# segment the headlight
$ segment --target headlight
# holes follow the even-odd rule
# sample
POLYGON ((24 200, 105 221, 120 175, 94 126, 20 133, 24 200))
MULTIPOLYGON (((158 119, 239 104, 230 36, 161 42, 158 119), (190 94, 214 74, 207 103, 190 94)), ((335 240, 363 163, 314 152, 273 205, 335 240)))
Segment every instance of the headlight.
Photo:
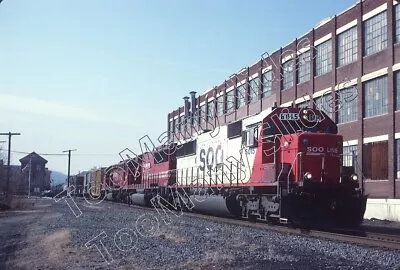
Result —
POLYGON ((357 181, 358 180, 358 176, 354 174, 354 175, 351 176, 351 178, 353 181, 357 181))
POLYGON ((310 180, 311 178, 312 180, 312 174, 308 172, 306 174, 305 172, 304 179, 310 180))
POLYGON ((304 145, 308 145, 309 141, 307 138, 304 138, 302 141, 303 146, 304 145))

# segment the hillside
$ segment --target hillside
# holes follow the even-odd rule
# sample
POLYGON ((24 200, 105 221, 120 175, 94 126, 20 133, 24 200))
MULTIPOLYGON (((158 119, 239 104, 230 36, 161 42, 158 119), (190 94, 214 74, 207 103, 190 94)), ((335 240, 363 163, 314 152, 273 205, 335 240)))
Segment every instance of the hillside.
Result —
POLYGON ((52 186, 59 185, 57 184, 62 184, 66 183, 67 175, 64 174, 60 172, 55 171, 51 171, 51 175, 50 177, 52 180, 52 186))

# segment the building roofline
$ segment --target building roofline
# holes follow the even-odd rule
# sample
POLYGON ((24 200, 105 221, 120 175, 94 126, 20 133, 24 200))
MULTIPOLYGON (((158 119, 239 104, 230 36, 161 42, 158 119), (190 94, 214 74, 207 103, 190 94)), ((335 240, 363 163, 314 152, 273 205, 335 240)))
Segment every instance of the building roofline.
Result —
MULTIPOLYGON (((305 36, 316 29, 317 29, 330 22, 336 17, 341 15, 350 10, 354 8, 359 4, 365 2, 365 0, 357 0, 356 3, 347 8, 340 12, 334 15, 329 16, 321 20, 321 21, 316 24, 314 28, 312 28, 306 32, 304 34, 297 37, 287 44, 283 46, 280 46, 279 48, 272 51, 271 55, 279 51, 280 49, 285 47, 293 43, 295 40, 305 36)), ((218 87, 223 84, 226 80, 224 80, 224 82, 212 88, 209 88, 202 92, 203 93, 199 96, 202 96, 208 93, 217 87, 218 87)), ((260 54, 260 59, 255 62, 254 64, 247 66, 247 68, 253 67, 262 61, 262 55, 264 54, 260 54)))

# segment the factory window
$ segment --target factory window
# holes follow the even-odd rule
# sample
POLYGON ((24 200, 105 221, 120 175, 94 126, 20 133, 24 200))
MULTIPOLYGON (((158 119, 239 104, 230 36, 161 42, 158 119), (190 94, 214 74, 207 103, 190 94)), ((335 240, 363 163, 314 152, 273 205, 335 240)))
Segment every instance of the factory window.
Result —
POLYGON ((267 71, 269 72, 265 72, 262 76, 262 98, 267 97, 272 95, 272 80, 273 82, 272 75, 272 71, 267 71))
POLYGON ((357 151, 357 145, 352 145, 354 146, 344 146, 343 149, 343 166, 349 167, 353 167, 355 165, 353 161, 356 161, 357 151))
POLYGON ((176 125, 175 132, 177 132, 181 131, 181 127, 180 118, 177 118, 176 121, 176 125))
POLYGON ((328 40, 323 43, 316 46, 316 55, 315 76, 319 76, 327 73, 331 71, 332 67, 332 49, 331 40, 328 40))
POLYGON ((375 180, 384 180, 388 179, 388 141, 384 141, 380 142, 369 143, 364 145, 364 174, 366 179, 375 180))
POLYGON ((399 4, 395 6, 395 37, 395 43, 396 43, 400 42, 400 6, 399 4))
POLYGON ((249 103, 252 103, 258 100, 258 91, 260 83, 260 79, 258 77, 253 79, 249 82, 250 87, 249 92, 249 103))
POLYGON ((367 56, 373 54, 382 50, 387 47, 387 12, 385 11, 369 19, 364 22, 364 55, 367 56))
POLYGON ((236 100, 237 108, 241 108, 242 107, 246 104, 245 99, 246 101, 246 84, 244 84, 236 88, 235 93, 236 91, 236 100))
POLYGON ((173 121, 169 121, 169 133, 174 133, 174 121, 172 120, 173 121))
POLYGON ((396 163, 396 176, 395 174, 396 179, 400 179, 400 139, 396 139, 395 142, 395 147, 396 163))
POLYGON ((354 27, 338 35, 338 66, 340 67, 351 63, 357 61, 357 55, 358 51, 357 42, 358 44, 357 37, 357 27, 354 27))
POLYGON ((209 101, 211 102, 208 102, 207 112, 206 119, 209 120, 214 118, 214 109, 215 111, 214 105, 214 101, 209 101))
POLYGON ((352 121, 356 121, 357 119, 358 94, 357 90, 358 89, 354 86, 351 87, 342 89, 337 93, 338 97, 334 98, 338 101, 338 103, 335 108, 337 109, 338 115, 337 123, 344 123, 352 121))
POLYGON ((232 112, 235 110, 235 104, 234 97, 235 99, 234 95, 235 91, 234 90, 230 90, 232 91, 226 93, 226 109, 225 109, 227 113, 232 112))
POLYGON ((298 83, 302 83, 307 81, 310 79, 311 61, 310 51, 309 51, 302 53, 298 58, 298 68, 297 79, 298 83))
POLYGON ((333 94, 330 92, 328 93, 324 93, 324 95, 315 99, 315 103, 316 109, 323 111, 328 117, 332 119, 332 113, 334 109, 334 104, 331 104, 334 102, 331 96, 333 94))
POLYGON ((200 109, 199 113, 200 115, 200 122, 201 124, 205 122, 206 120, 206 108, 205 104, 201 106, 200 109))
POLYGON ((217 110, 216 112, 217 116, 222 116, 224 111, 224 96, 222 95, 218 97, 217 100, 216 107, 217 105, 217 110))
POLYGON ((396 72, 395 75, 396 82, 395 89, 396 98, 395 102, 396 102, 395 106, 395 110, 400 110, 400 72, 396 72))
POLYGON ((282 83, 282 90, 289 88, 293 86, 293 76, 294 64, 294 60, 290 60, 282 64, 283 73, 282 78, 283 76, 282 83))
POLYGON ((173 121, 173 125, 174 129, 173 127, 173 133, 175 133, 179 131, 179 126, 178 119, 174 119, 173 121))
POLYGON ((180 116, 181 129, 180 130, 182 131, 187 129, 186 125, 185 116, 186 115, 181 115, 183 116, 180 116))
POLYGON ((364 84, 364 98, 365 108, 364 117, 368 117, 385 114, 388 110, 387 84, 387 76, 382 76, 384 77, 377 78, 369 81, 364 84))

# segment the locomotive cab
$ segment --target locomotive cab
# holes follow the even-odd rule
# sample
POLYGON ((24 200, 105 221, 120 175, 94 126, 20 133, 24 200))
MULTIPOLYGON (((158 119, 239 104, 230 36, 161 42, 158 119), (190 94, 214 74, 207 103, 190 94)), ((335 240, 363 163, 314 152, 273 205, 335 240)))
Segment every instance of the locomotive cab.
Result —
POLYGON ((358 177, 354 169, 350 177, 343 174, 343 137, 337 134, 337 125, 322 112, 317 110, 305 110, 293 108, 278 108, 276 112, 264 119, 263 136, 262 135, 264 153, 263 162, 274 163, 276 170, 277 190, 282 202, 279 216, 295 223, 305 224, 307 222, 327 222, 331 225, 336 224, 355 226, 360 224, 364 215, 367 197, 363 195, 359 188, 358 177))

